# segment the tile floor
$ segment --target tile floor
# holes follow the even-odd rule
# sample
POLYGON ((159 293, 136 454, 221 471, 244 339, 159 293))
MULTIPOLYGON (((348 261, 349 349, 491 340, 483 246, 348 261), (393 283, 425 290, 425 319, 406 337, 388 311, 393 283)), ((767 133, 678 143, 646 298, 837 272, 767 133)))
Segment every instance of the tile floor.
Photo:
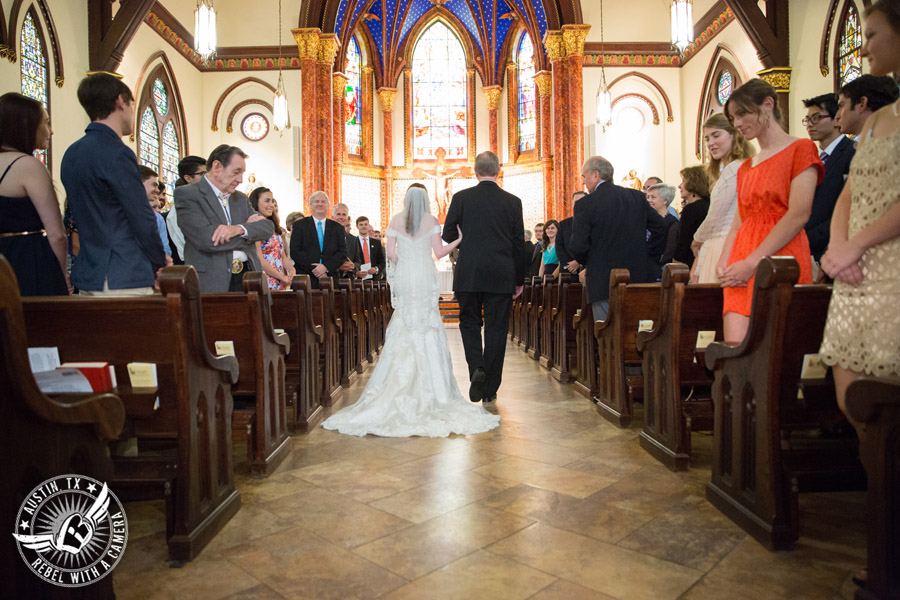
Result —
MULTIPOLYGON (((696 464, 689 472, 675 474, 662 467, 638 446, 639 426, 621 431, 598 416, 592 404, 555 380, 535 362, 510 345, 496 411, 503 416, 499 429, 485 434, 437 439, 354 438, 320 429, 294 437, 292 453, 272 476, 261 481, 246 477, 246 464, 237 465, 243 508, 197 559, 178 569, 166 563, 162 502, 127 504, 131 535, 125 554, 114 575, 118 598, 255 599, 305 598, 472 599, 596 600, 603 599, 851 599, 855 588, 849 578, 865 563, 864 493, 803 495, 801 499, 803 535, 793 551, 770 553, 705 501, 704 486, 709 477, 710 436, 695 434, 696 464)), ((457 330, 447 329, 458 382, 467 379, 462 347, 457 330)), ((371 369, 344 393, 349 404, 363 389, 371 369)))

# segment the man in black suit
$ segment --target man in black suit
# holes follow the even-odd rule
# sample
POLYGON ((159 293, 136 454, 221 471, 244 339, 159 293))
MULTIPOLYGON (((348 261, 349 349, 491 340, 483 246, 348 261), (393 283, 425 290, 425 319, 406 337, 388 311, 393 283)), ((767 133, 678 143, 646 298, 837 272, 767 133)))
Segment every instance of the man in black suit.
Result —
POLYGON ((520 255, 520 259, 523 265, 524 279, 525 283, 530 281, 530 272, 531 265, 536 249, 536 244, 532 243, 532 232, 526 228, 524 231, 522 251, 520 255))
POLYGON ((359 239, 351 233, 351 220, 349 214, 349 207, 343 203, 337 203, 332 208, 332 218, 340 224, 345 229, 345 241, 348 252, 346 259, 338 269, 339 277, 344 278, 353 278, 359 270, 362 262, 359 250, 359 239))
POLYGON ((380 280, 384 278, 385 260, 385 253, 380 241, 373 238, 369 235, 371 227, 368 218, 364 216, 361 216, 356 219, 357 228, 359 232, 358 241, 358 254, 361 266, 357 273, 357 277, 361 279, 371 279, 380 280), (370 265, 366 270, 362 269, 362 265, 370 265))
POLYGON ((825 173, 821 182, 816 188, 810 216, 805 226, 812 256, 818 265, 828 245, 830 234, 830 226, 833 210, 849 173, 850 164, 855 152, 853 141, 841 133, 840 124, 835 118, 838 108, 834 94, 825 94, 803 101, 808 113, 802 121, 807 130, 809 137, 820 146, 820 157, 825 167, 825 173))
POLYGON ((569 246, 570 254, 585 267, 580 276, 586 285, 595 320, 606 320, 609 306, 609 282, 611 269, 628 268, 632 283, 651 283, 659 278, 659 268, 647 255, 646 232, 665 236, 666 222, 647 202, 643 192, 618 186, 613 183, 614 168, 604 157, 594 156, 586 161, 582 169, 582 177, 585 187, 591 192, 574 206, 574 229, 569 246))
POLYGON ((295 264, 297 274, 310 274, 312 288, 318 288, 319 278, 328 276, 337 278, 339 268, 348 255, 344 228, 337 222, 327 218, 329 203, 328 195, 321 191, 312 193, 309 201, 311 216, 295 221, 290 241, 290 255, 295 264))
POLYGON ((446 217, 442 238, 449 243, 458 238, 457 225, 462 230, 463 240, 460 245, 454 288, 460 307, 460 328, 471 380, 469 399, 473 402, 494 400, 500 385, 505 352, 509 313, 512 299, 521 292, 524 273, 520 258, 524 241, 524 230, 521 199, 499 188, 496 181, 500 169, 498 156, 487 150, 476 157, 475 172, 479 182, 476 186, 454 194, 446 217), (484 346, 482 351, 482 309, 484 314, 484 346))
MULTIPOLYGON (((582 264, 575 260, 568 248, 574 227, 574 217, 569 217, 559 222, 558 232, 556 239, 556 250, 561 268, 573 274, 577 273, 582 268, 582 264)), ((587 195, 586 191, 580 190, 573 193, 573 208, 579 199, 587 195)))
POLYGON ((534 233, 535 241, 531 257, 530 269, 526 272, 529 282, 533 276, 538 276, 542 260, 543 236, 544 222, 535 224, 534 229, 534 233))

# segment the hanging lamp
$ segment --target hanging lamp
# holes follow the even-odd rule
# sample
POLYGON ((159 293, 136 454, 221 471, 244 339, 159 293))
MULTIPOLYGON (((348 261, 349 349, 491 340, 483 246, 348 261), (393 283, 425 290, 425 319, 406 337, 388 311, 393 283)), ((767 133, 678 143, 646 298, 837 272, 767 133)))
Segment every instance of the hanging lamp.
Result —
POLYGON ((278 59, 278 69, 279 67, 278 81, 273 102, 273 127, 281 136, 284 130, 291 127, 286 94, 284 86, 281 65, 281 43, 282 21, 282 2, 279 0, 278 13, 279 11, 278 26, 278 46, 279 50, 278 59))
POLYGON ((213 4, 213 0, 198 0, 195 10, 195 28, 194 32, 195 50, 204 61, 208 61, 210 57, 215 53, 217 44, 216 29, 216 12, 213 4))
MULTIPOLYGON (((611 102, 611 97, 605 75, 605 67, 601 61, 601 80, 596 97, 596 123, 601 126, 604 133, 611 124, 612 111, 611 102)), ((600 5, 601 48, 603 48, 604 36, 603 1, 601 0, 600 5)), ((604 60, 601 49, 601 55, 600 60, 604 60)))
POLYGON ((693 36, 692 0, 673 0, 671 8, 671 43, 683 54, 685 50, 691 43, 693 36))

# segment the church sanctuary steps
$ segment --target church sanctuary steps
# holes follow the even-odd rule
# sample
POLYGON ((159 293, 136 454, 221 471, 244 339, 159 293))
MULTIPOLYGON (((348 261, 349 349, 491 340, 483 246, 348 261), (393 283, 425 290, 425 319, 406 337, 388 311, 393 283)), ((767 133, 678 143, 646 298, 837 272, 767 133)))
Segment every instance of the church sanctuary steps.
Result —
POLYGON ((900 436, 900 381, 887 379, 863 378, 850 385, 847 394, 847 408, 852 418, 865 425, 865 434, 860 443, 860 455, 866 469, 868 482, 867 493, 867 554, 868 572, 865 587, 856 591, 856 600, 884 600, 900 598, 900 544, 900 518, 900 479, 896 476, 900 468, 900 455, 897 441, 900 436))
POLYGON ((637 333, 636 346, 643 358, 644 390, 643 428, 640 439, 641 446, 668 467, 674 471, 686 470, 691 464, 691 430, 712 430, 713 407, 710 393, 711 379, 703 364, 698 364, 695 351, 699 331, 715 332, 715 338, 722 339, 722 317, 723 295, 721 285, 689 285, 689 267, 679 263, 666 265, 663 273, 658 315, 654 319, 652 330, 637 333))
POLYGON ((556 303, 551 312, 553 346, 552 365, 550 369, 551 375, 561 383, 568 383, 571 379, 575 361, 576 332, 573 325, 573 317, 581 305, 582 293, 582 287, 576 276, 569 273, 561 273, 558 277, 558 294, 556 303))
MULTIPOLYGON (((26 350, 26 333, 18 284, 11 267, 5 258, 0 255, 0 357, 0 387, 3 391, 3 401, 0 405, 0 418, 3 424, 0 449, 5 457, 2 470, 5 490, 0 501, 0 516, 4 523, 11 524, 30 490, 52 477, 73 473, 89 476, 104 482, 112 479, 113 467, 109 456, 106 442, 119 436, 125 422, 125 409, 121 400, 112 394, 45 396, 38 388, 32 375, 26 350)), ((7 598, 35 598, 48 596, 52 587, 53 597, 66 598, 74 596, 35 577, 18 556, 12 538, 7 534, 0 551, 4 572, 0 585, 0 596, 7 598)), ((92 598, 105 599, 114 598, 112 577, 107 577, 91 585, 92 598)))
POLYGON ((557 305, 559 297, 559 290, 558 277, 551 275, 544 275, 542 287, 543 298, 538 313, 540 336, 540 365, 548 370, 553 366, 554 344, 552 317, 552 312, 557 305))
POLYGON ((208 351, 198 279, 193 267, 176 266, 163 269, 159 279, 162 295, 128 298, 36 297, 23 300, 28 347, 57 347, 63 361, 107 361, 116 368, 118 382, 128 382, 127 365, 132 362, 155 363, 157 368, 159 408, 152 415, 126 416, 126 435, 139 438, 139 454, 135 457, 114 457, 114 475, 110 485, 122 501, 162 498, 166 499, 166 536, 170 560, 186 561, 194 559, 240 508, 241 500, 234 481, 231 428, 233 405, 231 387, 238 379, 238 360, 231 356, 217 357, 208 351))
POLYGON ((816 355, 821 343, 832 287, 824 285, 796 285, 800 268, 793 257, 766 257, 757 270, 749 328, 743 343, 734 347, 719 343, 710 344, 705 354, 707 367, 715 373, 712 395, 715 408, 712 477, 707 486, 707 500, 771 550, 789 548, 799 537, 798 492, 857 489, 864 485, 864 476, 858 460, 856 439, 815 439, 800 433, 834 423, 838 413, 833 386, 829 380, 810 381, 801 379, 805 355, 816 355))
POLYGON ((290 451, 291 442, 286 423, 285 354, 291 349, 288 334, 274 332, 272 316, 272 298, 263 272, 250 271, 244 274, 242 283, 243 293, 202 294, 204 324, 208 346, 211 352, 216 352, 216 341, 232 342, 239 367, 239 377, 232 387, 232 395, 235 399, 233 428, 246 430, 250 474, 261 478, 273 472, 290 451))

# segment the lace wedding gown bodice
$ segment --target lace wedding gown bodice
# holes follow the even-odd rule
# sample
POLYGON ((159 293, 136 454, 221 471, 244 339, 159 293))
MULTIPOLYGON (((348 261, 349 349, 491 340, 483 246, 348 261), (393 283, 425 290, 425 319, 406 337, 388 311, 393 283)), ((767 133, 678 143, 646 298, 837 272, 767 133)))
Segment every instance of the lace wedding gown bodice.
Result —
POLYGON ((387 275, 391 288, 391 300, 394 311, 387 329, 384 347, 364 391, 357 402, 332 416, 323 423, 324 428, 359 436, 370 434, 388 437, 424 436, 431 437, 445 437, 451 433, 470 434, 485 432, 497 426, 500 418, 476 404, 469 403, 461 393, 452 372, 452 363, 438 306, 440 288, 437 271, 432 258, 431 237, 442 229, 437 225, 415 239, 393 229, 387 229, 387 236, 397 238, 397 264, 387 261, 387 275))

